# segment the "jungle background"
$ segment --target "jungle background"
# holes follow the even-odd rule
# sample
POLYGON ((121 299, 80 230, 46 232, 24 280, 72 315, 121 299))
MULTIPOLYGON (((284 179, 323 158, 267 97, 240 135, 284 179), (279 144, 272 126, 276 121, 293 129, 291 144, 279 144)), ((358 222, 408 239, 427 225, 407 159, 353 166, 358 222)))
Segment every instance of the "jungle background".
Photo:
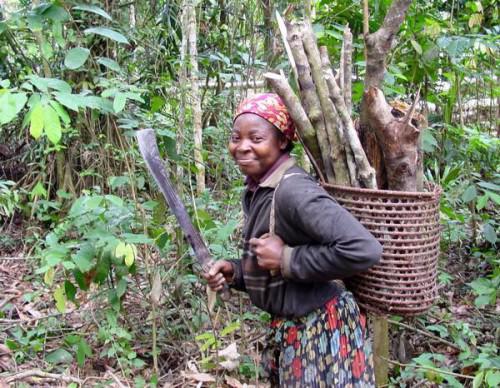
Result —
MULTIPOLYGON (((55 386, 263 386, 258 361, 269 316, 251 307, 246 296, 234 293, 230 302, 209 300, 194 259, 164 201, 147 172, 133 136, 136 128, 155 128, 160 150, 194 221, 216 258, 238 258, 238 236, 242 219, 239 203, 244 181, 226 150, 232 112, 245 95, 266 89, 261 75, 268 70, 290 72, 275 17, 276 10, 290 19, 312 18, 318 41, 327 46, 333 63, 338 63, 343 27, 348 23, 354 34, 353 95, 355 113, 362 98, 364 67, 361 0, 308 2, 211 0, 90 1, 3 1, 0 9, 0 386, 55 386)), ((499 167, 498 0, 419 0, 412 3, 391 51, 383 88, 388 99, 411 103, 420 88, 420 112, 426 115, 429 124, 423 135, 425 179, 441 186, 442 253, 438 277, 440 298, 427 314, 414 318, 390 317, 391 364, 389 387, 494 387, 500 384, 499 266, 497 229, 499 224, 500 182, 499 167)), ((378 29, 391 0, 370 0, 370 31, 378 29)), ((305 160, 299 146, 293 151, 300 161, 305 160)))

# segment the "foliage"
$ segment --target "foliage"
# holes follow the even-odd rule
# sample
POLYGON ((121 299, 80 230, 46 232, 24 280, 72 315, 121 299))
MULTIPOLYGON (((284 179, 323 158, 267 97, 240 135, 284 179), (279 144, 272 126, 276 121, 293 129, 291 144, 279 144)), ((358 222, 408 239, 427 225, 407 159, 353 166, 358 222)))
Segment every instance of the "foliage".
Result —
MULTIPOLYGON (((98 316, 90 324, 94 331, 83 333, 52 318, 32 328, 12 327, 2 336, 18 364, 40 356, 53 369, 75 362, 82 369, 92 359, 112 360, 125 376, 134 377, 139 385, 156 379, 144 372, 163 357, 167 370, 178 370, 182 357, 203 358, 202 367, 209 371, 221 371, 215 353, 230 342, 245 338, 247 326, 264 327, 266 318, 253 313, 242 314, 246 301, 238 308, 216 306, 216 317, 224 316, 224 323, 214 328, 191 254, 176 229, 176 223, 145 172, 134 142, 133 131, 143 127, 156 128, 160 151, 172 168, 180 168, 184 174, 176 178, 191 216, 216 258, 237 258, 241 216, 239 208, 242 181, 226 150, 231 111, 245 92, 229 86, 234 82, 253 83, 266 68, 289 71, 276 28, 266 15, 272 8, 283 12, 290 3, 225 1, 197 2, 199 79, 210 88, 203 88, 203 157, 206 164, 208 190, 198 197, 192 191, 194 173, 191 107, 184 102, 191 90, 181 83, 181 1, 124 2, 22 2, 17 10, 0 5, 0 218, 6 221, 19 210, 30 228, 36 280, 43 278, 42 292, 33 299, 62 312, 76 311, 90 299, 98 305, 98 316), (149 296, 156 278, 160 278, 159 303, 156 307, 149 296), (4 164, 4 159, 25 167, 21 175, 4 164), (41 299, 44 293, 50 294, 51 301, 41 299), (4 149, 17 151, 4 157, 4 149)), ((454 275, 453 258, 441 264, 440 287, 457 289, 486 318, 498 303, 500 268, 497 256, 500 196, 498 114, 495 103, 498 99, 498 1, 430 0, 413 2, 388 63, 384 92, 390 97, 413 101, 418 88, 430 125, 423 135, 426 179, 442 186, 443 253, 459 256, 475 270, 465 279, 454 275)), ((466 373, 475 386, 496 386, 499 378, 498 349, 487 341, 490 328, 482 331, 477 327, 486 323, 453 314, 455 306, 443 298, 435 312, 441 321, 429 317, 418 320, 420 327, 460 346, 458 352, 422 350, 407 367, 395 368, 391 381, 400 387, 424 380, 440 385, 461 386, 468 380, 449 373, 466 373)), ((348 22, 354 34, 354 100, 360 102, 365 68, 362 40, 362 1, 316 1, 315 31, 336 61, 340 58, 341 31, 348 22)), ((242 340, 239 376, 251 381, 258 372, 250 345, 242 340)), ((391 2, 387 0, 370 1, 370 31, 377 30, 391 2)), ((295 17, 303 17, 302 3, 293 1, 295 17)))

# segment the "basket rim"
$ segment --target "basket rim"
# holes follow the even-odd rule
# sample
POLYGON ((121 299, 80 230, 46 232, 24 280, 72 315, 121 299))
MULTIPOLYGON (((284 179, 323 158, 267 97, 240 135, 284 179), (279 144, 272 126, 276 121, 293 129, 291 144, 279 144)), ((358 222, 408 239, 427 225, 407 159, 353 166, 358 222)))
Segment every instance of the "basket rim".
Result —
POLYGON ((410 198, 415 198, 438 199, 442 191, 441 187, 436 184, 430 183, 430 188, 432 191, 415 192, 399 191, 393 190, 371 189, 331 184, 326 182, 321 182, 321 185, 324 187, 345 192, 356 193, 362 195, 373 194, 373 195, 397 198, 405 197, 410 198))

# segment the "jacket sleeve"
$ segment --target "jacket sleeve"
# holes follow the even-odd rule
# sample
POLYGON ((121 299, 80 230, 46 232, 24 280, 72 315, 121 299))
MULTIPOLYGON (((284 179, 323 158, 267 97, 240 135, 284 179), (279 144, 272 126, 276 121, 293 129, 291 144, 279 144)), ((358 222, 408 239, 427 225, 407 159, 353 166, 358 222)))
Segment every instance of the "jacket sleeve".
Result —
POLYGON ((302 175, 285 183, 280 189, 276 212, 283 221, 294 227, 297 232, 304 236, 307 243, 295 246, 285 246, 282 254, 281 271, 284 278, 304 282, 325 281, 345 278, 366 270, 380 261, 382 248, 379 242, 346 210, 341 206, 307 175, 302 175))
POLYGON ((233 278, 230 284, 229 283, 229 287, 237 290, 240 291, 246 292, 246 288, 242 272, 242 262, 239 258, 238 260, 229 260, 233 268, 233 274, 234 272, 233 278))

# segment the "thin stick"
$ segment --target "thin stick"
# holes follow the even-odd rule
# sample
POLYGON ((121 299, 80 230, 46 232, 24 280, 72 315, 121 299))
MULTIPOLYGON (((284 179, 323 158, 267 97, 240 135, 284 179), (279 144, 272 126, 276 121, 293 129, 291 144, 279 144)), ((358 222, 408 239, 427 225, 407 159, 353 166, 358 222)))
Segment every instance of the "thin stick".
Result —
POLYGON ((351 115, 352 111, 352 43, 353 37, 348 24, 345 27, 343 35, 343 54, 341 66, 343 73, 343 84, 341 88, 342 90, 344 99, 349 115, 351 115))
POLYGON ((291 68, 295 78, 296 83, 298 86, 298 76, 297 67, 289 44, 287 38, 287 29, 284 21, 278 11, 276 11, 276 17, 284 46, 290 63, 291 68))
POLYGON ((57 380, 62 381, 68 383, 73 383, 82 384, 82 380, 76 377, 59 374, 44 372, 40 370, 29 370, 23 371, 6 377, 4 381, 8 384, 31 377, 37 377, 46 379, 57 380))
POLYGON ((452 348, 460 350, 460 347, 444 339, 434 335, 428 332, 400 322, 392 320, 387 320, 390 324, 402 327, 419 333, 430 338, 445 344, 448 346, 452 347, 452 348))
POLYGON ((440 374, 444 374, 456 377, 470 380, 474 380, 474 376, 471 376, 457 373, 444 370, 427 366, 410 364, 404 364, 397 361, 386 358, 384 358, 384 360, 391 364, 396 365, 402 367, 407 367, 419 369, 423 369, 432 371, 436 372, 440 374))

